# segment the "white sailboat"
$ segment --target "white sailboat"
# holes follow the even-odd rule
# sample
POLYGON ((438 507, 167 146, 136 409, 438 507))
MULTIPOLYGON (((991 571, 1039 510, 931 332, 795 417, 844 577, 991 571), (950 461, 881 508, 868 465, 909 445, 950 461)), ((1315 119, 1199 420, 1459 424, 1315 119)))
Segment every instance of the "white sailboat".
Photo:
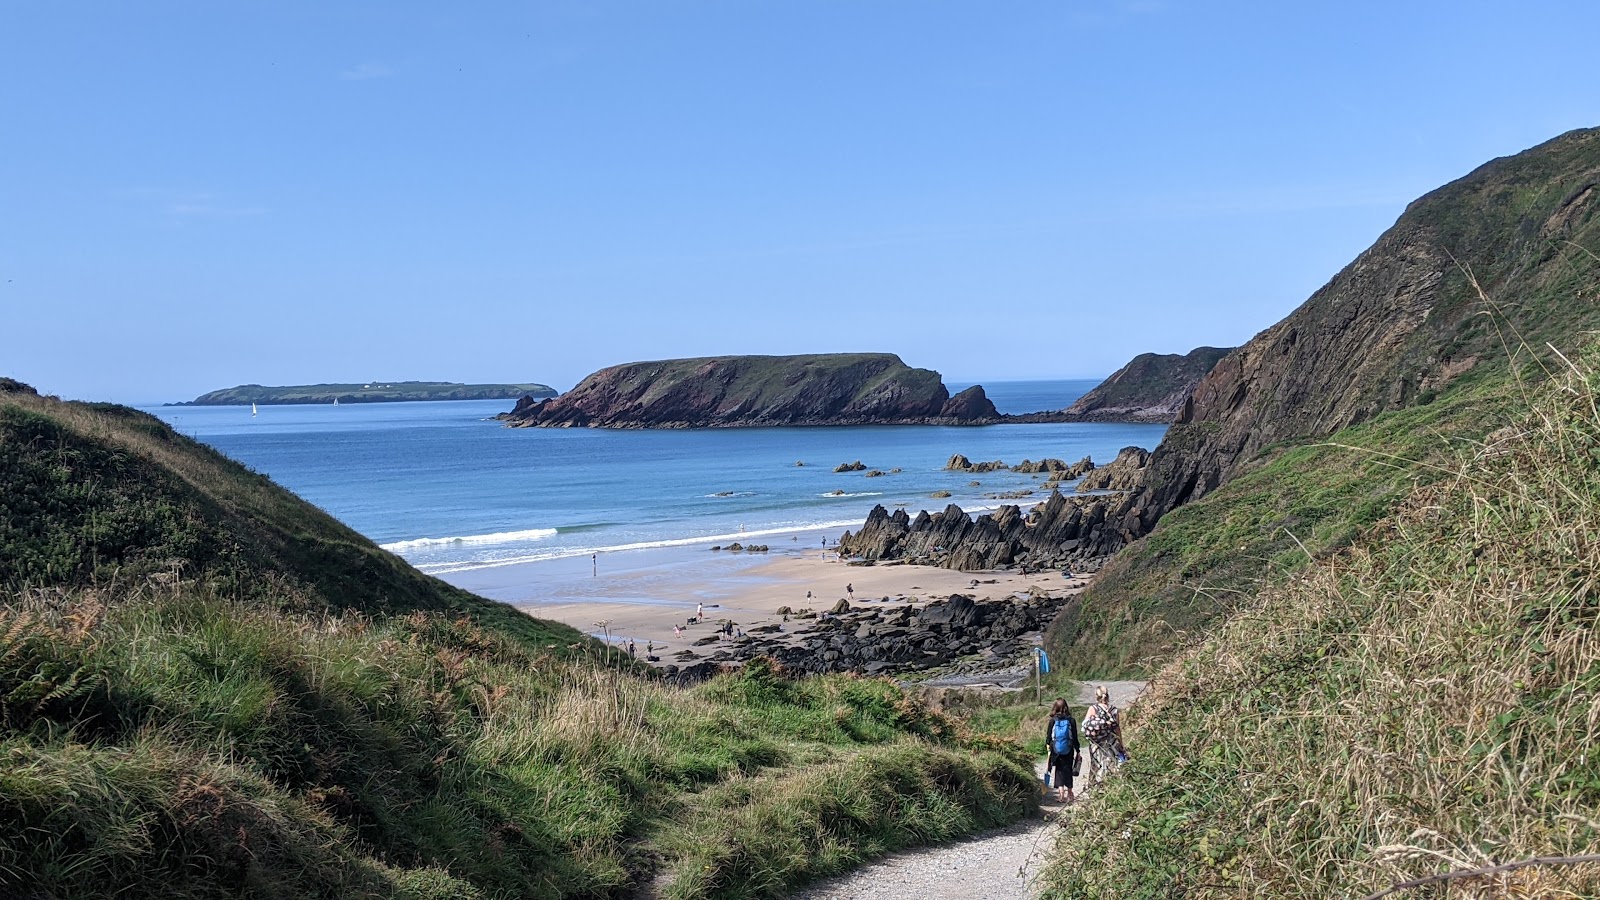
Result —
POLYGON ((251 413, 253 418, 258 415, 256 403, 252 402, 251 408, 252 412, 251 413))
POLYGON ((339 405, 339 401, 337 397, 333 397, 333 403, 334 407, 339 405))

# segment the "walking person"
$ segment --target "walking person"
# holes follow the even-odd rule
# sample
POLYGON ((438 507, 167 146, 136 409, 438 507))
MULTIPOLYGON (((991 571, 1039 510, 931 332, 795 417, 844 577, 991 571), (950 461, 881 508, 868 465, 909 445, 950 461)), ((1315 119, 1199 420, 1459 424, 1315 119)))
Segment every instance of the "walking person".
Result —
POLYGON ((1119 710, 1110 701, 1108 690, 1102 685, 1096 687, 1095 702, 1086 713, 1083 723, 1083 735, 1089 739, 1091 754, 1091 768, 1095 782, 1103 782, 1111 770, 1128 758, 1121 739, 1119 710))
POLYGON ((1074 803, 1073 780, 1082 763, 1077 723, 1065 698, 1058 698, 1052 703, 1046 734, 1048 752, 1047 771, 1052 778, 1057 800, 1066 803, 1074 803))
POLYGON ((848 598, 853 601, 853 583, 847 583, 846 589, 848 598))

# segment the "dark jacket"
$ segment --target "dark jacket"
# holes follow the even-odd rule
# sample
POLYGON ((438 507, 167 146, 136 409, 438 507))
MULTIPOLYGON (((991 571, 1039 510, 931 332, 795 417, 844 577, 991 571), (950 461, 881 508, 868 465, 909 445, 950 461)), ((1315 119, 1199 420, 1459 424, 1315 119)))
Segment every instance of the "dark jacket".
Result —
MULTIPOLYGON (((1071 734, 1071 744, 1068 756, 1078 755, 1081 751, 1078 724, 1069 711, 1066 719, 1072 723, 1071 734)), ((1057 720, 1052 717, 1047 721, 1046 732, 1046 744, 1048 755, 1055 756, 1053 731, 1057 720)))

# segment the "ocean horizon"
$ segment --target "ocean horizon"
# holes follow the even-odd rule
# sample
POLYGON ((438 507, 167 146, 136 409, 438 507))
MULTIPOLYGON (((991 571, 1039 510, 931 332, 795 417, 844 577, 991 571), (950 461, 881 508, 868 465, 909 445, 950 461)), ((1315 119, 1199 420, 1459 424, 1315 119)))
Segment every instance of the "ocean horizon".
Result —
MULTIPOLYGON (((1045 499, 1042 476, 1002 471, 980 474, 943 471, 949 456, 960 452, 974 461, 1060 458, 1070 463, 1086 456, 1103 465, 1125 446, 1155 447, 1166 426, 1092 423, 967 426, 822 426, 668 430, 512 429, 491 418, 512 405, 505 401, 436 401, 374 404, 249 407, 144 407, 148 411, 295 492, 424 572, 459 582, 475 582, 490 569, 571 558, 731 543, 793 542, 799 534, 838 534, 858 526, 873 507, 940 510, 953 503, 972 513, 1045 499), (835 473, 835 465, 857 461, 887 474, 835 473), (1032 490, 1032 497, 1005 499, 993 495, 1032 490)), ((1100 382, 1094 378, 984 383, 1002 413, 1061 409, 1100 382)))

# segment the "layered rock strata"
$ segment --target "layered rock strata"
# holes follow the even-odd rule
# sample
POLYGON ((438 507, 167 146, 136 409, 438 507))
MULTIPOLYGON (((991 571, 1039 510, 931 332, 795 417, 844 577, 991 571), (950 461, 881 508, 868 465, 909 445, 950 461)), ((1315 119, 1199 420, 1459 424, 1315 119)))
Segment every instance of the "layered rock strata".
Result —
POLYGON ((799 356, 737 356, 670 360, 613 366, 591 374, 572 390, 548 401, 525 398, 501 419, 516 427, 676 428, 799 425, 924 424, 988 424, 1001 418, 979 385, 951 397, 937 372, 909 367, 893 354, 827 354, 799 356))

